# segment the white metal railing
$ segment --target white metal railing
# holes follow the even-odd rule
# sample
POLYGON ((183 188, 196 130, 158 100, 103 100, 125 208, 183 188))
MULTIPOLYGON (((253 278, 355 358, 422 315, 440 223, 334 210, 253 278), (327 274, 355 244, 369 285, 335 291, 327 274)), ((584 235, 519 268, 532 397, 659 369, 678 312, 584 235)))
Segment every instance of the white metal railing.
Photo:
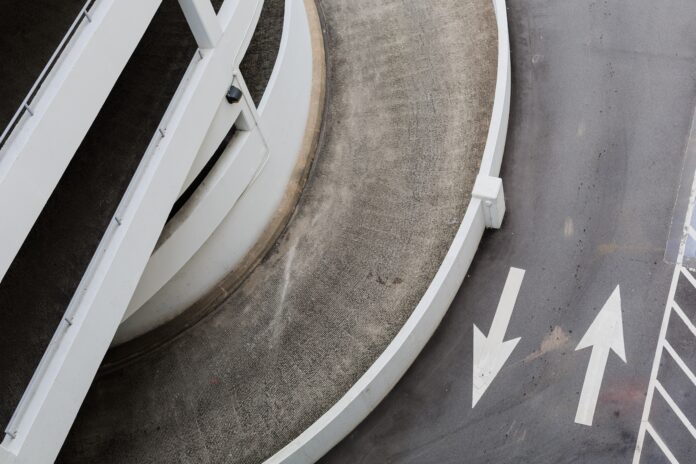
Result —
MULTIPOLYGON (((249 43, 260 14, 263 0, 227 1, 215 20, 223 32, 213 48, 198 52, 194 57, 117 210, 69 306, 11 420, 0 449, 0 464, 23 462, 38 464, 53 462, 59 451, 127 307, 167 218, 170 209, 177 197, 219 105, 238 70, 237 66, 249 43)), ((209 17, 213 7, 208 0, 180 0, 182 6, 190 2, 196 3, 198 13, 209 17)), ((197 22, 195 16, 187 18, 193 31, 197 22)), ((125 0, 110 0, 120 5, 125 0)))
POLYGON ((189 199, 180 212, 168 222, 151 257, 125 314, 124 319, 128 318, 167 283, 172 279, 211 236, 268 161, 269 149, 258 123, 259 118, 241 74, 234 77, 234 84, 244 92, 242 100, 231 108, 227 102, 222 102, 216 118, 224 119, 223 123, 212 122, 217 134, 208 134, 201 148, 205 151, 203 159, 208 159, 221 139, 238 117, 246 121, 246 127, 238 132, 205 180, 198 188, 195 196, 189 199), (213 143, 207 143, 211 138, 213 143))
POLYGON ((0 136, 0 155, 2 152, 2 148, 15 128, 19 126, 22 121, 22 117, 26 114, 33 116, 32 104, 34 100, 38 95, 41 87, 48 78, 55 65, 62 54, 75 36, 79 27, 84 20, 91 22, 91 18, 90 9, 97 0, 87 0, 84 6, 79 13, 60 42, 58 46, 44 67, 28 93, 7 125, 0 136))
POLYGON ((2 279, 98 113, 150 22, 161 0, 99 0, 88 4, 76 21, 50 61, 6 132, 4 145, 0 151, 0 217, 5 218, 0 233, 0 279, 2 279))
MULTIPOLYGON (((224 154, 184 208, 164 229, 157 248, 143 274, 114 340, 114 345, 126 342, 172 319, 219 290, 219 284, 244 269, 248 262, 259 257, 259 240, 270 240, 280 223, 284 223, 283 212, 290 207, 299 176, 313 149, 311 143, 316 132, 315 121, 323 104, 323 52, 320 26, 307 18, 315 16, 312 0, 286 0, 277 58, 257 110, 250 101, 247 119, 256 122, 257 129, 249 129, 224 154), (244 164, 257 158, 254 150, 263 146, 268 150, 267 162, 262 159, 258 174, 249 181, 250 170, 244 174, 244 164), (261 144, 257 137, 257 130, 263 139, 261 144), (239 187, 247 185, 241 196, 239 187)), ((218 145, 227 128, 214 130, 212 125, 188 179, 187 185, 218 145)), ((240 75, 239 83, 243 88, 244 82, 240 75)))

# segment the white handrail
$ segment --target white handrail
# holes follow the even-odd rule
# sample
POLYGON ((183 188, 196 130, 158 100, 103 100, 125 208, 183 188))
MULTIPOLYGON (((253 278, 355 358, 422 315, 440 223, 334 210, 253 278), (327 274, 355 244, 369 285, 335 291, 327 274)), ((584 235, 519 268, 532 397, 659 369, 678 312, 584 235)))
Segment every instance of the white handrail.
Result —
MULTIPOLYGON (((53 462, 58 453, 114 335, 167 217, 168 212, 176 199, 190 167, 218 106, 225 93, 257 23, 263 0, 237 2, 227 19, 218 17, 224 27, 223 35, 215 48, 194 57, 163 119, 168 128, 155 134, 95 254, 74 295, 59 327, 54 335, 15 412, 2 447, 21 462, 40 464, 53 462)), ((113 0, 119 5, 124 0, 113 0)))
POLYGON ((0 280, 2 279, 98 113, 116 81, 145 31, 161 0, 99 0, 88 13, 89 24, 83 24, 78 34, 73 34, 55 60, 35 86, 31 109, 33 116, 17 121, 1 151, 0 162, 0 217, 5 218, 0 235, 0 280))
MULTIPOLYGON (((268 150, 267 159, 239 198, 236 193, 217 205, 208 189, 216 183, 214 171, 223 172, 225 154, 217 161, 213 170, 191 198, 165 228, 148 266, 130 303, 129 318, 123 321, 114 340, 114 345, 126 342, 172 319, 219 289, 218 284, 245 266, 246 260, 255 253, 261 253, 257 242, 270 240, 284 221, 283 216, 292 206, 298 180, 313 149, 311 145, 315 132, 314 125, 322 104, 323 72, 323 49, 317 42, 321 34, 319 25, 310 30, 304 3, 315 0, 285 0, 281 37, 276 60, 257 111, 249 102, 249 126, 256 124, 268 150), (195 245, 195 253, 181 265, 185 248, 174 244, 172 233, 183 225, 182 221, 190 222, 198 234, 207 228, 193 225, 203 223, 191 215, 194 209, 219 224, 201 244, 197 239, 186 245, 195 245), (224 218, 213 211, 223 205, 226 211, 224 218)), ((211 128, 197 157, 198 169, 192 169, 188 179, 195 177, 216 148, 231 125, 233 120, 227 116, 216 121, 214 125, 226 120, 228 125, 217 129, 211 128)), ((238 133, 230 154, 236 157, 235 164, 250 156, 252 138, 238 133)), ((227 178, 238 177, 236 181, 246 185, 248 181, 238 178, 240 173, 228 170, 227 178)), ((241 78, 239 83, 245 95, 244 82, 241 78)))
POLYGON ((31 103, 38 94, 38 89, 45 81, 59 58, 67 47, 68 42, 72 40, 78 27, 85 18, 91 23, 90 7, 98 0, 87 0, 84 6, 69 28, 67 32, 64 36, 35 81, 30 90, 18 108, 0 136, 0 149, 3 147, 11 132, 13 132, 19 120, 26 110, 33 117, 33 111, 31 107, 31 103))

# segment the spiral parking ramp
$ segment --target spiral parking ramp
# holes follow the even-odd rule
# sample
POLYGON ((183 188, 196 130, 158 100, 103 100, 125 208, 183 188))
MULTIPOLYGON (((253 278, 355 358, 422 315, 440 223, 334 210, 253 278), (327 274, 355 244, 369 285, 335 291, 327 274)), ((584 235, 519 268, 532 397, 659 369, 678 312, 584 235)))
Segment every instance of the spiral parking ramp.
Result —
MULTIPOLYGON (((449 2, 438 4, 294 0, 257 2, 147 1, 138 5, 98 0, 46 12, 70 25, 66 36, 44 34, 44 70, 29 69, 5 106, 10 116, 38 71, 40 76, 3 133, 1 163, 5 179, 21 177, 52 143, 57 154, 40 181, 44 183, 7 236, 0 304, 6 312, 2 351, 19 353, 3 360, 2 420, 8 424, 0 460, 9 462, 52 462, 75 462, 303 462, 317 459, 362 419, 407 368, 441 317, 464 275, 485 225, 497 226, 505 209, 495 181, 502 153, 509 86, 509 60, 499 49, 501 3, 449 2), (108 48, 120 24, 131 24, 129 41, 116 51, 108 48), (76 80, 92 98, 69 106, 76 80), (95 116, 66 127, 63 122, 86 112, 95 116), (92 89, 87 79, 103 71, 102 87, 92 89), (92 52, 104 58, 100 68, 88 60, 92 52)), ((25 184, 4 182, 3 191, 21 196, 25 184)))

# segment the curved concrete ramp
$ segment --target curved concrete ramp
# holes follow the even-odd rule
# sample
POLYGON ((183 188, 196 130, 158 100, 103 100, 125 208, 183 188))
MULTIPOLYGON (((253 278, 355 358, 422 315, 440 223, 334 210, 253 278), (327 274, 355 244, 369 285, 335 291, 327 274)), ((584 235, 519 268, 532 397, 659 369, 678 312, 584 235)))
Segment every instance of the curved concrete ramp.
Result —
POLYGON ((210 315, 163 346, 97 378, 58 461, 63 463, 260 462, 290 442, 333 405, 370 366, 403 325, 436 272, 464 215, 486 140, 496 80, 496 22, 491 2, 452 0, 438 2, 366 0, 320 0, 318 6, 323 16, 327 56, 327 108, 316 162, 294 216, 278 243, 245 282, 210 315))

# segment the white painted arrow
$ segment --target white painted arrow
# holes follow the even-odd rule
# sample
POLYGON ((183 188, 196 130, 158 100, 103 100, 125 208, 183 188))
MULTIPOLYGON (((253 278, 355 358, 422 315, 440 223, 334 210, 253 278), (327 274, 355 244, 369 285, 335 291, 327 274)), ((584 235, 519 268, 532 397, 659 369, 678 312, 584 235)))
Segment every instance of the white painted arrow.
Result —
POLYGON ((475 406, 503 366, 520 340, 520 337, 507 341, 503 341, 521 285, 525 271, 511 267, 501 295, 489 333, 487 337, 474 325, 472 409, 475 406))
POLYGON ((600 390, 610 351, 611 349, 626 363, 626 358, 623 331, 620 290, 618 285, 615 289, 576 348, 576 351, 592 346, 592 351, 581 394, 575 419, 575 423, 591 426, 600 390))

